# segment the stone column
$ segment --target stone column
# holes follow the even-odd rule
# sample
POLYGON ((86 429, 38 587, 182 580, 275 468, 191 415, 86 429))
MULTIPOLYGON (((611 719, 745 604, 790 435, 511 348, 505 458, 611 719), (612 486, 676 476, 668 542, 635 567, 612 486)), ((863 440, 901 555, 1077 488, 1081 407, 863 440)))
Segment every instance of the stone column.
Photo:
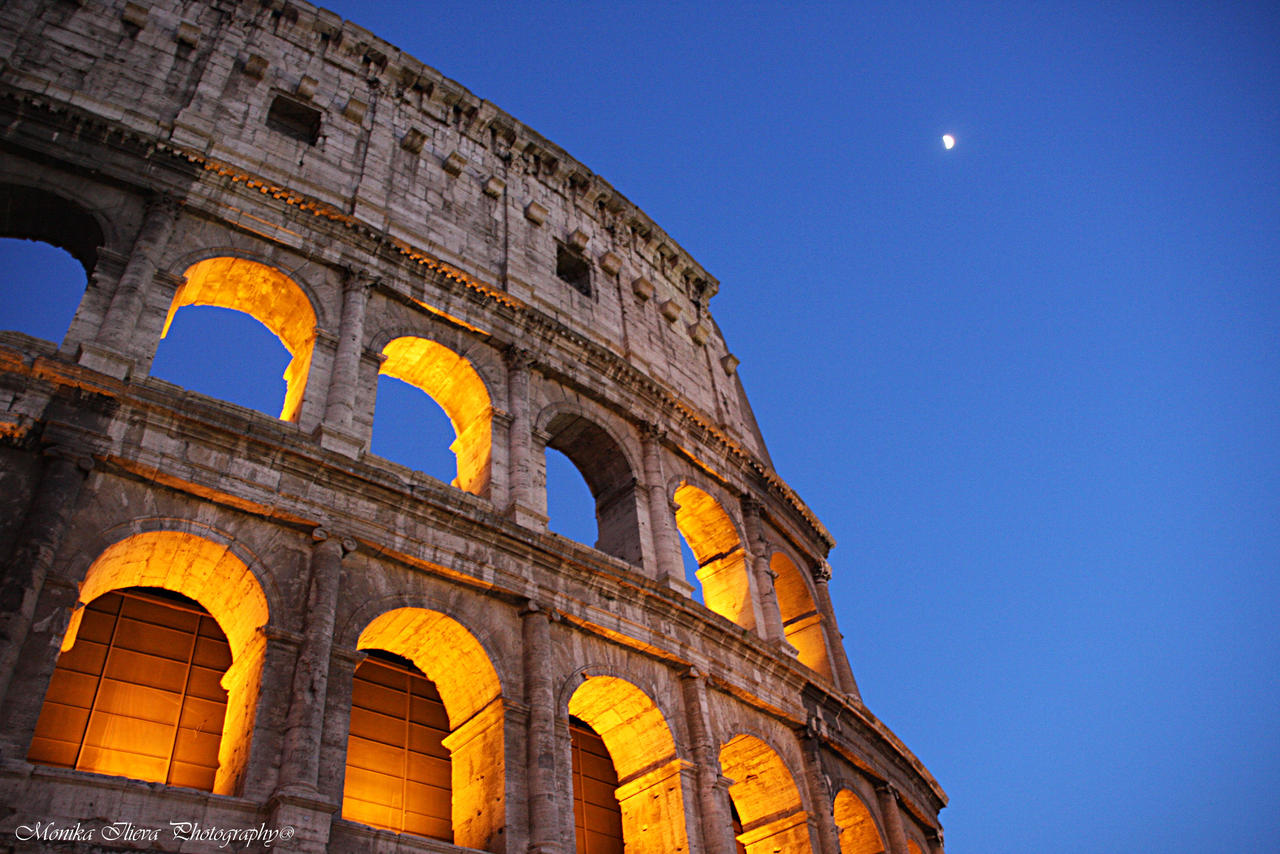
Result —
POLYGON ((15 548, 0 584, 0 703, 5 698, 21 650, 31 628, 36 605, 57 552, 62 542, 86 476, 93 469, 93 460, 88 454, 66 446, 52 446, 45 450, 46 462, 30 506, 15 543, 15 548))
POLYGON ((362 437, 357 436, 354 425, 356 398, 360 383, 360 366, 363 353, 364 325, 369 292, 373 282, 364 270, 348 269, 344 275, 342 311, 325 404, 324 418, 319 433, 322 447, 338 451, 354 458, 358 456, 365 444, 362 437))
POLYGON ((839 688, 847 694, 861 701, 860 694, 843 645, 843 636, 838 629, 829 590, 829 582, 832 572, 829 562, 823 560, 813 572, 814 585, 817 596, 816 604, 822 617, 827 643, 828 654, 834 666, 835 679, 839 688))
POLYGON ((907 846, 906 836, 898 801, 899 797, 897 792, 891 784, 883 783, 876 786, 876 793, 887 837, 887 854, 909 854, 907 846))
POLYGON ((561 854, 559 835, 561 820, 559 799, 557 795, 555 713, 550 626, 555 614, 532 602, 521 612, 524 653, 525 702, 529 709, 526 770, 528 799, 530 854, 561 854))
POLYGON ((802 739, 802 750, 808 787, 816 823, 821 854, 841 854, 840 849, 839 832, 835 822, 833 804, 827 778, 821 761, 821 743, 818 732, 813 726, 805 728, 802 739))
POLYGON ((509 501, 506 511, 508 517, 519 524, 540 529, 546 526, 545 514, 537 512, 533 495, 533 465, 532 428, 529 399, 531 355, 528 351, 512 344, 504 353, 507 370, 507 411, 510 416, 508 435, 507 485, 509 501))
POLYGON ((99 331, 95 347, 83 347, 80 362, 96 369, 110 369, 110 357, 114 355, 121 368, 111 373, 121 376, 120 370, 127 371, 133 355, 130 351, 138 319, 145 305, 151 283, 177 222, 179 207, 177 200, 167 195, 158 195, 147 204, 143 223, 123 273, 120 277, 99 331))
POLYGON ((740 502, 748 540, 747 549, 759 599, 758 605, 761 617, 757 629, 763 638, 785 649, 786 639, 781 617, 774 581, 776 577, 770 566, 769 547, 762 519, 763 505, 751 496, 744 496, 740 502))
POLYGON ((667 495, 666 480, 661 458, 664 433, 657 425, 645 423, 642 428, 644 476, 647 487, 648 509, 656 559, 656 579, 672 588, 690 593, 692 588, 685 578, 672 498, 667 495))
POLYGON ((323 728, 332 645, 341 570, 344 557, 356 549, 354 540, 338 538, 323 528, 313 530, 314 543, 310 563, 310 587, 305 612, 305 623, 293 676, 289 709, 285 723, 278 793, 315 795, 317 790, 319 754, 323 728))
POLYGON ((682 690, 694 761, 697 767, 697 802, 701 818, 699 830, 705 854, 735 854, 736 849, 728 791, 728 781, 722 777, 711 731, 706 691, 706 677, 692 666, 682 677, 682 690))

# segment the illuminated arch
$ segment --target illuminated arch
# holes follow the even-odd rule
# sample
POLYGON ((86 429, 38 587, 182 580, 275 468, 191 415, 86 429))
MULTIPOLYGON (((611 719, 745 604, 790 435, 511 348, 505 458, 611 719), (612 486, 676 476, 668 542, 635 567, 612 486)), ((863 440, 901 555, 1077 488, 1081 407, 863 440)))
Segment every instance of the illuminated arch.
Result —
POLYGON ((922 848, 920 846, 914 839, 908 839, 907 842, 908 854, 923 854, 922 848))
POLYGON ((185 272, 186 282, 177 289, 161 334, 162 339, 167 334, 177 310, 187 306, 211 306, 243 312, 255 318, 276 336, 292 356, 284 375, 287 390, 280 417, 284 421, 297 421, 309 373, 316 334, 316 313, 306 294, 294 280, 276 268, 243 258, 225 256, 206 259, 192 265, 185 272))
POLYGON ((109 592, 130 587, 162 588, 195 600, 212 616, 227 638, 232 661, 221 681, 227 692, 227 708, 218 755, 219 765, 212 790, 219 795, 237 793, 247 765, 266 642, 260 630, 269 620, 267 600, 257 580, 241 559, 225 545, 186 532, 156 531, 135 534, 108 547, 90 567, 80 587, 79 603, 63 640, 62 651, 72 649, 83 617, 83 607, 109 592))
POLYGON ((678 759, 673 738, 663 715, 647 694, 630 682, 614 676, 589 676, 574 692, 568 703, 569 714, 586 722, 603 740, 618 776, 617 798, 622 812, 623 834, 626 850, 630 854, 674 854, 688 850, 681 776, 682 762, 678 759))
POLYGON ((456 436, 451 448, 457 459, 458 475, 453 485, 475 495, 488 496, 491 474, 492 426, 492 402, 485 383, 469 361, 443 345, 424 338, 405 336, 392 339, 381 351, 385 357, 380 373, 407 383, 421 390, 439 404, 449 418, 456 436))
POLYGON ((883 854, 885 847, 873 817, 865 802, 850 789, 843 789, 837 795, 834 802, 834 818, 839 834, 841 854, 883 854))
POLYGON ((720 764, 724 775, 734 781, 728 791, 744 828, 738 838, 747 854, 772 854, 777 851, 785 851, 791 854, 812 854, 806 814, 794 779, 784 762, 772 748, 755 736, 739 734, 721 747, 720 764))
POLYGON ((677 527, 692 551, 699 567, 697 574, 707 607, 744 628, 755 629, 755 616, 746 564, 746 555, 738 531, 730 517, 717 500, 704 490, 682 481, 674 493, 677 527))
POLYGON ((404 606, 381 614, 363 630, 356 645, 361 649, 381 649, 409 660, 435 685, 447 714, 450 732, 443 741, 451 756, 453 842, 459 846, 487 849, 504 828, 505 775, 504 770, 504 714, 501 685, 490 658, 472 633, 454 619, 436 611, 404 606))
POLYGON ((538 420, 537 429, 547 435, 546 447, 559 451, 569 459, 583 477, 594 500, 598 532, 595 548, 636 565, 642 562, 640 543, 635 471, 622 443, 596 421, 572 407, 557 405, 544 410, 538 420))
POLYGON ((781 552, 775 552, 770 561, 770 568, 774 575, 775 592, 786 639, 799 653, 799 662, 828 678, 833 678, 821 616, 802 574, 791 559, 781 552))

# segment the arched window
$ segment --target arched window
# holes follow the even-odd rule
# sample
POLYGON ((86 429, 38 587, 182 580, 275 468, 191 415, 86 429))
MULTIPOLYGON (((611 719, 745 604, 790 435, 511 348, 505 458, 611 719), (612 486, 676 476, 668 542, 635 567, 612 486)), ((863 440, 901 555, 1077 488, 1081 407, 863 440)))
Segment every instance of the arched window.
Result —
MULTIPOLYGON (((265 336, 255 336, 256 324, 247 324, 236 330, 240 338, 228 342, 216 322, 220 312, 203 311, 205 323, 192 327, 197 349, 185 359, 181 381, 203 392, 206 382, 217 381, 211 374, 227 375, 226 365, 218 362, 217 353, 226 352, 269 364, 276 358, 286 365, 283 372, 284 388, 279 417, 287 422, 298 420, 309 373, 316 332, 316 315, 310 301, 300 286, 280 270, 261 263, 234 257, 219 257, 202 260, 185 271, 186 281, 175 293, 161 337, 168 336, 180 312, 191 305, 242 312, 268 329, 287 353, 280 354, 265 336)), ((173 375, 176 365, 167 361, 161 350, 153 367, 157 376, 173 375)), ((252 397, 244 403, 267 412, 275 409, 252 397)), ((252 374, 233 377, 240 387, 253 382, 252 374)))
POLYGON ((379 615, 361 633, 356 646, 371 653, 355 672, 342 818, 395 831, 442 839, 466 848, 490 849, 501 840, 505 822, 503 704, 497 674, 480 644, 461 624, 444 614, 420 608, 399 608, 379 615))
POLYGON ((837 795, 834 802, 834 818, 838 829, 841 854, 882 854, 884 847, 878 830, 869 808, 858 796, 848 789, 843 789, 837 795))
POLYGON ((725 776, 734 781, 729 790, 732 803, 741 820, 742 830, 737 837, 747 854, 773 854, 779 850, 793 854, 811 854, 807 816, 803 809, 799 791, 793 777, 778 754, 761 739, 742 733, 723 745, 720 754, 720 765, 725 776))
POLYGON ((641 562, 636 480, 629 461, 622 449, 608 432, 588 419, 570 412, 561 412, 552 417, 543 429, 549 436, 546 445, 547 449, 560 452, 569 460, 585 482, 592 496, 597 532, 595 548, 635 565, 641 562))
MULTIPOLYGON (((648 695, 626 680, 611 676, 593 676, 586 678, 569 699, 568 712, 599 737, 604 749, 593 752, 578 751, 581 762, 609 763, 617 778, 615 794, 620 817, 622 838, 627 854, 671 854, 688 851, 681 777, 682 764, 664 716, 648 695)), ((619 851, 623 848, 609 848, 611 838, 606 829, 612 826, 604 811, 583 808, 584 828, 596 834, 586 834, 589 846, 593 838, 600 851, 619 851)), ((605 800, 603 780, 610 779, 606 770, 597 767, 591 795, 577 785, 586 783, 575 775, 575 798, 601 806, 605 800)), ((597 854, 596 847, 582 848, 580 835, 580 851, 597 854)), ((585 745, 586 734, 579 734, 580 743, 585 745)))
POLYGON ((201 605, 179 594, 152 588, 130 588, 101 595, 85 607, 73 647, 59 656, 27 758, 33 763, 133 778, 212 791, 218 771, 219 748, 227 705, 227 693, 220 683, 232 661, 227 639, 215 620, 201 605))
POLYGON ((220 794, 237 794, 244 776, 257 702, 265 644, 261 630, 268 620, 268 607, 262 589, 248 567, 225 545, 185 532, 156 531, 135 534, 109 546, 90 566, 80 586, 81 607, 74 610, 61 647, 70 654, 64 674, 51 681, 37 739, 83 743, 74 762, 42 740, 34 761, 182 785, 194 785, 198 767, 214 772, 198 786, 220 794), (71 684, 86 685, 86 679, 97 679, 93 700, 83 708, 85 735, 68 736, 76 724, 71 684), (157 723, 170 719, 164 715, 176 715, 176 727, 164 777, 151 760, 159 756, 157 723), (212 710, 213 681, 225 690, 222 714, 212 710), (145 605, 130 604, 136 587, 157 588, 147 591, 145 605), (224 634, 225 658, 213 652, 215 633, 224 634), (104 641, 104 608, 110 607, 112 630, 104 641), (206 751, 198 761, 192 759, 197 743, 206 751), (87 633, 83 651, 76 652, 82 633, 87 633), (124 598, 116 609, 110 594, 124 598), (188 667, 188 677, 182 677, 178 667, 188 667), (152 615, 143 620, 136 611, 152 615))
POLYGON ((588 724, 576 717, 571 717, 569 724, 572 754, 573 796, 576 854, 622 854, 624 848, 621 810, 617 798, 618 779, 612 760, 602 739, 588 724))
POLYGON ((453 842, 450 755, 442 743, 449 731, 448 717, 435 685, 407 659, 379 650, 371 650, 354 675, 343 809, 343 818, 374 826, 453 842))
POLYGON ((799 661, 829 679, 833 676, 821 616, 799 569, 786 555, 779 552, 773 555, 770 561, 770 567, 775 576, 775 590, 786 639, 798 652, 799 661))
MULTIPOLYGON (((490 395, 482 379, 468 360, 437 342, 422 338, 407 336, 393 339, 383 349, 384 361, 380 371, 382 375, 404 382, 428 395, 444 412, 452 426, 455 439, 450 447, 456 458, 456 476, 452 482, 457 488, 486 498, 489 493, 491 470, 492 422, 493 415, 490 395)), ((375 419, 375 435, 379 432, 379 425, 375 419)))
POLYGON ((755 615, 747 573, 746 556, 737 530, 729 516, 716 499, 703 490, 684 482, 676 490, 674 498, 677 505, 676 520, 677 528, 689 547, 698 565, 697 576, 707 608, 745 628, 755 629, 755 615))
POLYGON ((57 343, 61 342, 84 295, 88 279, 96 266, 99 248, 104 242, 103 233, 94 217, 78 205, 50 192, 28 187, 4 184, 0 188, 0 280, 0 326, 57 343))
POLYGON ((595 512, 595 501, 585 479, 565 454, 550 447, 545 452, 548 529, 578 542, 594 546, 598 538, 598 528, 595 512))

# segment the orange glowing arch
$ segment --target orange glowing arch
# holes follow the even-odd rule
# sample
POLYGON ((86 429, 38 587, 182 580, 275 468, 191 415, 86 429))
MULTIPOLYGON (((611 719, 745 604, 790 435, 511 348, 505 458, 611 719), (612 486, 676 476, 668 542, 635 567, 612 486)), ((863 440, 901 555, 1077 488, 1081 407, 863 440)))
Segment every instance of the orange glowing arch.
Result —
POLYGON ((316 315, 309 299, 297 283, 280 270, 258 262, 236 257, 215 257, 198 262, 185 270, 186 281, 175 293, 161 336, 166 336, 177 310, 187 306, 211 306, 240 311, 253 317, 274 333, 292 356, 284 375, 288 389, 279 417, 286 421, 295 421, 299 413, 307 381, 316 334, 316 315))

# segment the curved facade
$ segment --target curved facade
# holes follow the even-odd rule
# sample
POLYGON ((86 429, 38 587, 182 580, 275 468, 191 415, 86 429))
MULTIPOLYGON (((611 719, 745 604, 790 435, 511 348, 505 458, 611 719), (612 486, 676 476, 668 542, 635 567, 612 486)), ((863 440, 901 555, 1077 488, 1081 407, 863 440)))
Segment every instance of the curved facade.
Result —
POLYGON ((289 850, 557 852, 941 852, 941 787, 860 699, 828 598, 830 534, 774 471, 708 303, 719 284, 642 212, 553 143, 395 47, 328 12, 298 2, 17 2, 0 7, 0 234, 62 246, 84 266, 87 285, 61 342, 0 332, 0 554, 6 562, 0 620, 0 831, 21 850, 68 844, 58 832, 77 826, 105 847, 145 847, 146 837, 111 839, 115 821, 170 836, 172 821, 221 828, 287 829, 289 850), (149 376, 154 356, 175 315, 191 306, 220 306, 258 319, 289 353, 277 418, 194 393, 149 376), (402 380, 439 404, 451 424, 457 476, 448 484, 369 452, 380 375, 402 380), (591 547, 547 531, 546 449, 563 452, 582 473, 594 502, 599 536, 591 547), (685 577, 680 538, 697 558, 696 577, 685 577))

